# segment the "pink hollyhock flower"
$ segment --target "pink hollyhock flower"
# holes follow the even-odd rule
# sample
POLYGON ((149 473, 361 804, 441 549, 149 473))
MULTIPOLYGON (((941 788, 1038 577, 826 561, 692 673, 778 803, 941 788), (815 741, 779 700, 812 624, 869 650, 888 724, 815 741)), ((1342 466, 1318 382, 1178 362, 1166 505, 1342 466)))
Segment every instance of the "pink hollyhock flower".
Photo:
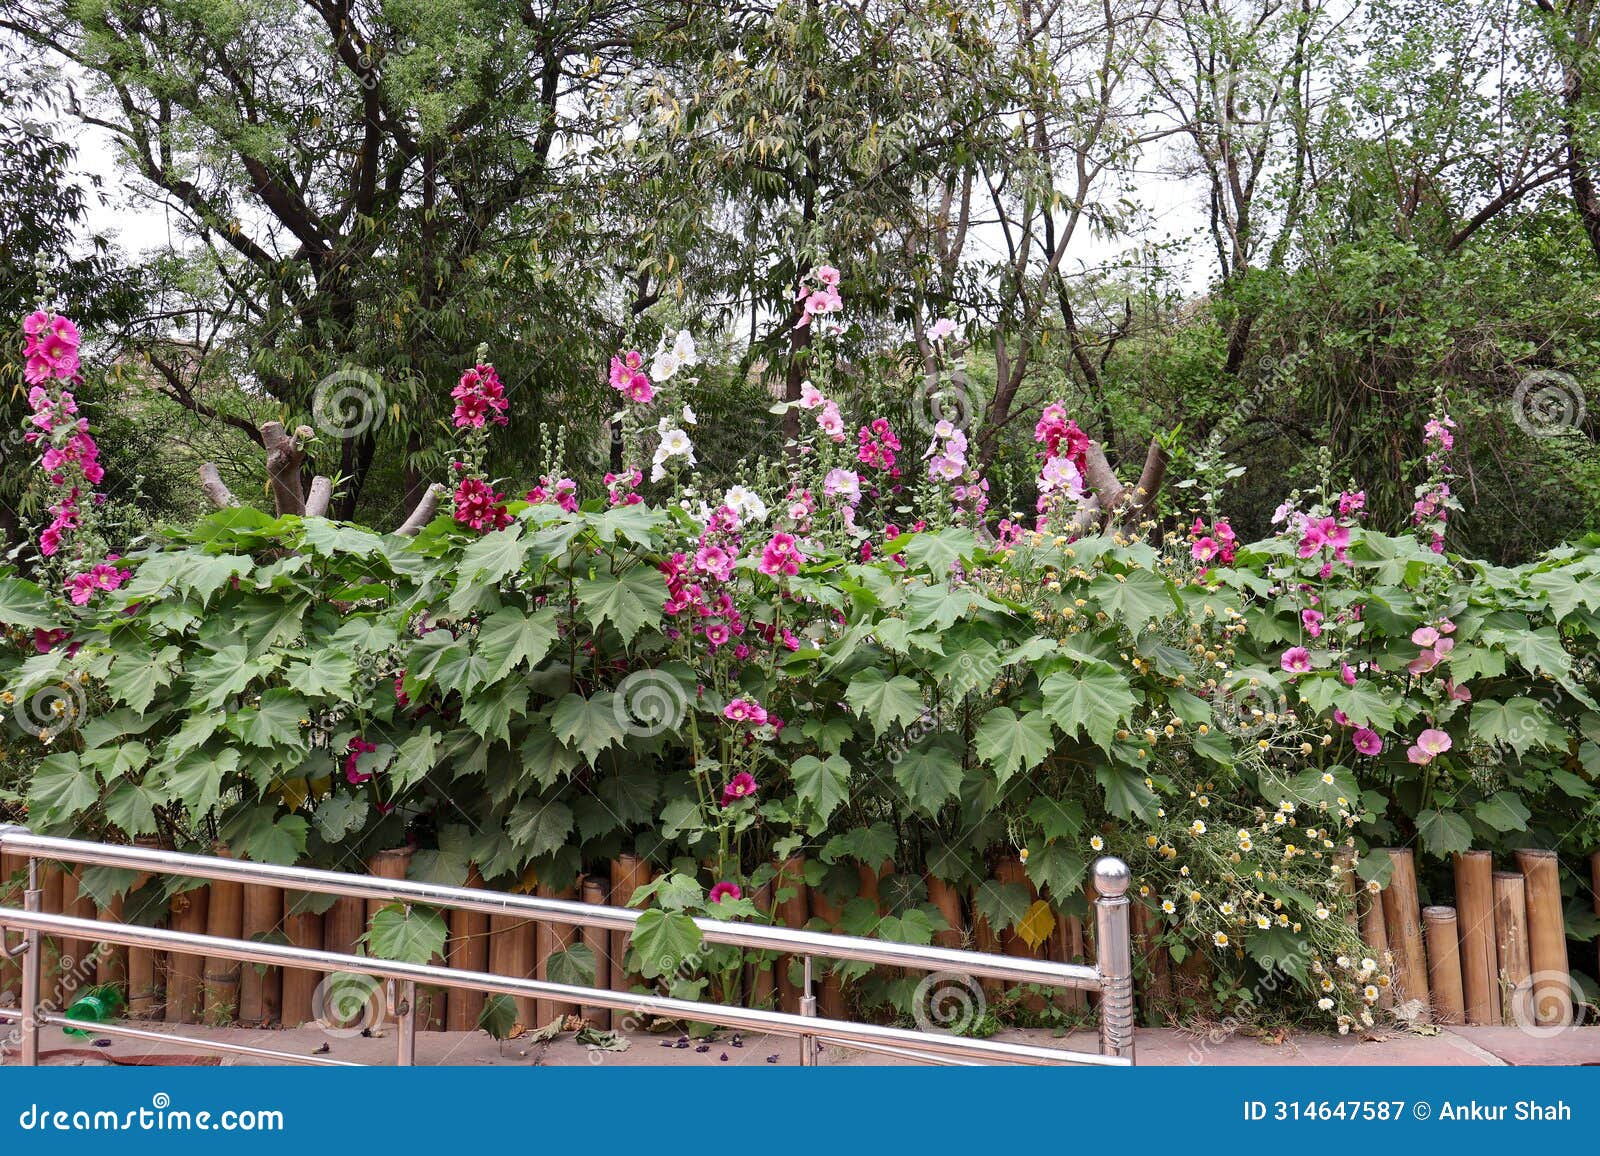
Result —
POLYGON ((721 881, 714 885, 709 891, 709 902, 714 904, 719 903, 725 898, 736 900, 742 898, 742 890, 737 884, 726 881, 721 881))
POLYGON ((1282 654, 1280 661, 1280 666, 1284 671, 1292 673, 1304 673, 1312 670, 1311 654, 1305 647, 1291 647, 1282 654))
POLYGON ((768 720, 768 714, 758 701, 741 698, 736 698, 728 703, 723 710, 723 716, 730 721, 739 722, 746 722, 754 726, 765 725, 768 720))
POLYGON ((1355 730, 1352 734, 1352 742, 1356 750, 1362 754, 1369 757, 1378 755, 1383 749, 1382 740, 1378 734, 1369 728, 1362 727, 1355 730))
POLYGON ((816 267, 813 272, 817 281, 827 288, 833 288, 839 285, 841 280, 841 275, 839 270, 833 266, 824 264, 816 267))
POLYGON ((1312 609, 1306 609, 1301 612, 1302 625, 1310 637, 1315 638, 1320 637, 1323 627, 1324 616, 1322 612, 1312 609))
POLYGON ((695 568, 701 572, 708 573, 720 581, 731 580, 734 560, 724 548, 714 545, 703 546, 697 551, 695 559, 695 568))
POLYGON ((1341 662, 1341 680, 1348 686, 1354 686, 1357 680, 1355 670, 1347 663, 1341 662))
POLYGON ((726 807, 737 800, 754 796, 758 790, 758 785, 753 776, 746 772, 740 772, 732 777, 723 790, 721 798, 722 806, 726 807))
POLYGON ((823 410, 818 419, 818 424, 821 431, 834 441, 841 442, 845 440, 845 426, 839 409, 836 403, 829 401, 823 406, 823 410))
POLYGON ((1353 493, 1345 492, 1340 493, 1338 506, 1340 517, 1350 517, 1364 511, 1366 496, 1364 491, 1357 491, 1353 493))
POLYGON ((1445 683, 1446 694, 1449 699, 1460 702, 1469 702, 1473 699, 1470 690, 1465 686, 1460 686, 1448 679, 1445 683))
POLYGON ((1431 627, 1424 626, 1416 629, 1411 636, 1411 641, 1420 647, 1431 647, 1438 641, 1440 636, 1438 631, 1431 627))
POLYGON ((47 653, 61 643, 70 640, 73 632, 64 628, 47 630, 35 628, 33 632, 33 642, 36 652, 42 654, 47 653))
POLYGON ((826 405, 828 399, 809 381, 802 381, 799 398, 795 404, 804 409, 814 409, 826 405))
POLYGON ((806 560, 792 535, 777 531, 764 548, 759 568, 761 572, 771 576, 784 575, 797 576, 799 566, 806 560))
POLYGON ((732 635, 730 627, 723 623, 713 623, 704 627, 703 632, 704 636, 713 648, 719 648, 731 641, 732 635))
POLYGON ((1444 731, 1430 727, 1420 733, 1416 743, 1409 748, 1407 754, 1410 762, 1417 765, 1426 765, 1439 755, 1448 752, 1452 746, 1451 737, 1444 731))
POLYGON ((846 503, 852 506, 859 504, 861 497, 861 477, 853 471, 840 468, 836 468, 829 471, 824 480, 824 492, 827 497, 843 497, 846 503))
POLYGON ((372 779, 372 773, 362 773, 359 768, 359 760, 362 755, 377 751, 377 746, 359 737, 350 739, 347 756, 344 766, 345 776, 351 785, 360 785, 372 779))
POLYGON ((503 426, 509 422, 504 412, 509 408, 503 386, 494 367, 488 364, 478 364, 463 373, 451 396, 456 402, 452 417, 455 428, 482 428, 488 420, 503 426))
POLYGON ((503 501, 503 495, 495 491, 482 479, 467 477, 460 481, 454 494, 454 517, 457 522, 479 531, 504 528, 511 520, 503 501))
POLYGON ((936 342, 943 341, 954 333, 957 327, 955 322, 947 318, 938 318, 928 330, 929 338, 936 342))

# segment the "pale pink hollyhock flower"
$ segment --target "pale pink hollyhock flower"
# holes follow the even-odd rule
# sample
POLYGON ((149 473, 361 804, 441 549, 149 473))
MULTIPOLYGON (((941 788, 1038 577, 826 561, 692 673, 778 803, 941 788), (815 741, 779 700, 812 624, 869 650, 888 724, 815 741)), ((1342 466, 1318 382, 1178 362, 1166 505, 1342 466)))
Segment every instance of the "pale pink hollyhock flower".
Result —
POLYGON ((830 288, 836 287, 840 283, 841 275, 838 269, 830 265, 819 265, 814 271, 815 278, 824 286, 830 288))
POLYGON ((1409 761, 1417 765, 1426 765, 1439 755, 1448 752, 1452 746, 1452 741, 1447 732, 1434 728, 1429 728, 1420 733, 1416 743, 1409 748, 1407 753, 1409 761))
POLYGON ((1445 687, 1447 697, 1457 702, 1469 702, 1473 699, 1470 690, 1464 686, 1459 686, 1451 680, 1446 680, 1445 687))
POLYGON ((1285 651, 1280 660, 1281 667, 1284 671, 1292 673, 1302 673, 1309 672, 1312 668, 1311 655, 1305 647, 1292 647, 1285 651))
POLYGON ((1411 636, 1411 641, 1421 647, 1432 647, 1438 640, 1440 636, 1438 631, 1431 627, 1424 626, 1416 629, 1411 636))
POLYGON ((947 318, 940 318, 929 328, 929 337, 936 342, 944 340, 954 333, 957 327, 955 322, 947 318))
POLYGON ((824 394, 809 381, 803 381, 801 387, 800 396, 795 404, 804 409, 813 409, 825 405, 827 400, 824 394))

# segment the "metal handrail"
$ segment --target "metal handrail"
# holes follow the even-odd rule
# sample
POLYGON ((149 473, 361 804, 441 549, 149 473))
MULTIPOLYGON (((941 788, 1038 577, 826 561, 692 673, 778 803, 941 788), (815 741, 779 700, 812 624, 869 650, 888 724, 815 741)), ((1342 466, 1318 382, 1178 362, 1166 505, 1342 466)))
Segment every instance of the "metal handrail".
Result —
MULTIPOLYGON (((1094 967, 706 919, 695 920, 707 941, 802 956, 805 970, 800 1015, 461 970, 43 913, 36 868, 40 859, 120 867, 152 873, 285 887, 294 890, 466 910, 610 930, 631 930, 640 913, 629 909, 195 855, 35 835, 18 826, 0 825, 0 849, 29 858, 29 882, 24 909, 0 908, 0 928, 23 931, 22 945, 6 954, 23 956, 21 1059, 25 1065, 38 1062, 38 1026, 72 1021, 41 1010, 39 937, 43 933, 255 963, 378 976, 403 986, 395 1003, 400 1064, 414 1060, 414 991, 416 983, 605 1007, 799 1037, 803 1064, 815 1063, 815 1042, 824 1039, 878 1052, 960 1061, 1125 1065, 1133 1062, 1133 1004, 1127 866, 1110 857, 1095 863, 1098 962, 1094 967), (812 957, 851 960, 1101 992, 1100 1055, 819 1018, 812 986, 812 957)), ((283 1059, 284 1054, 230 1044, 217 1049, 283 1059)), ((212 1041, 162 1035, 206 1049, 212 1041)))

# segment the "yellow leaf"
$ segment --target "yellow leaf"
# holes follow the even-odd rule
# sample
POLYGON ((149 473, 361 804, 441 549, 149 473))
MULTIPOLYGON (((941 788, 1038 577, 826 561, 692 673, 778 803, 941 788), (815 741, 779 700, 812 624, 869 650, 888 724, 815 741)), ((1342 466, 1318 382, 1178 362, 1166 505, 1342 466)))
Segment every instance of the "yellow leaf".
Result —
POLYGON ((1016 926, 1016 932, 1031 949, 1037 949, 1048 940, 1055 930, 1056 917, 1049 903, 1044 900, 1036 900, 1016 926))

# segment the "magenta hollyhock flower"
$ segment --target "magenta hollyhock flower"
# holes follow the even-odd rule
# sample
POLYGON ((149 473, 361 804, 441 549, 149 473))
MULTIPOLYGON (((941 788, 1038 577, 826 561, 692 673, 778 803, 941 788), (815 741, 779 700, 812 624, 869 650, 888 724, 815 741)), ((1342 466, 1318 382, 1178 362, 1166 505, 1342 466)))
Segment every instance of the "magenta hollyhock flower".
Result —
POLYGON ((372 773, 362 773, 359 768, 359 760, 362 755, 373 753, 378 749, 376 745, 366 741, 358 736, 351 739, 347 749, 348 753, 343 767, 348 782, 353 785, 363 784, 372 778, 372 773))
POLYGON ((502 529, 512 521, 503 502, 503 495, 495 491, 482 478, 466 477, 459 482, 454 495, 454 506, 453 515, 456 521, 475 530, 502 529))
POLYGON ((648 377, 643 372, 636 372, 631 375, 623 393, 630 400, 639 404, 647 404, 654 398, 654 388, 648 377))
POLYGON ((1382 739, 1376 732, 1369 728, 1362 727, 1356 729, 1352 734, 1352 742, 1356 750, 1366 756, 1375 756, 1382 752, 1383 746, 1382 739))
POLYGON ((1311 656, 1307 648, 1298 646, 1287 649, 1280 658, 1280 666, 1284 671, 1292 673, 1304 673, 1312 670, 1311 656))
POLYGON ((1410 747, 1407 752, 1409 761, 1417 765, 1426 765, 1439 755, 1448 752, 1452 746, 1452 740, 1448 733, 1435 728, 1428 728, 1420 733, 1415 744, 1410 747))
POLYGON ((747 722, 755 726, 764 725, 768 720, 768 714, 759 702, 752 699, 736 698, 727 704, 723 711, 724 718, 736 722, 747 722))
POLYGON ((799 565, 806 560, 793 535, 777 531, 764 548, 759 568, 761 572, 773 576, 782 575, 797 576, 799 565))
POLYGON ((1341 680, 1348 686, 1354 686, 1357 680, 1355 671, 1347 662, 1341 662, 1341 680))
POLYGON ((758 785, 752 775, 747 772, 740 772, 732 777, 723 790, 721 798, 721 804, 724 808, 741 799, 752 797, 757 793, 758 785))
POLYGON ((1322 612, 1312 609, 1306 609, 1301 612, 1302 624, 1308 635, 1314 638, 1320 637, 1323 627, 1324 616, 1322 612))
POLYGON ((725 898, 730 898, 736 900, 742 898, 742 891, 738 884, 727 881, 721 881, 714 885, 709 892, 709 903, 719 903, 725 898))
POLYGON ((503 386, 494 367, 488 364, 478 364, 463 373, 451 396, 457 402, 452 417, 456 428, 482 428, 488 420, 503 426, 508 422, 505 412, 509 404, 505 396, 503 386))

